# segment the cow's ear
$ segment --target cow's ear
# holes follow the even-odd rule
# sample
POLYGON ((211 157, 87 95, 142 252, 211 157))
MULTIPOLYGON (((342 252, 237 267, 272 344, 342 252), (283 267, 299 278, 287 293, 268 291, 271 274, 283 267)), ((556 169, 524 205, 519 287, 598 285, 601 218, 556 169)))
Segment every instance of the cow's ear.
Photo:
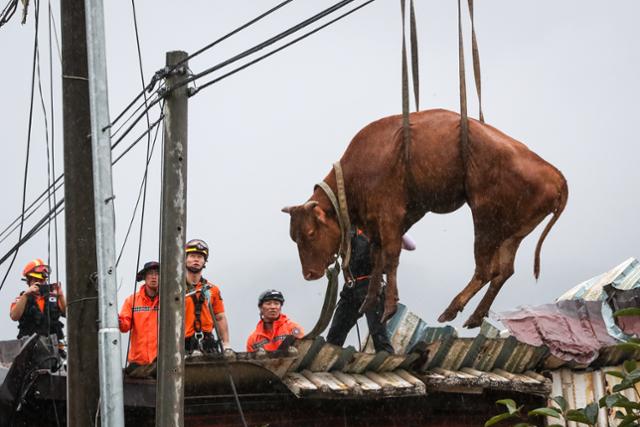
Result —
POLYGON ((314 205, 313 211, 316 217, 319 222, 325 225, 327 225, 327 217, 325 212, 323 209, 316 205, 315 207, 314 205))

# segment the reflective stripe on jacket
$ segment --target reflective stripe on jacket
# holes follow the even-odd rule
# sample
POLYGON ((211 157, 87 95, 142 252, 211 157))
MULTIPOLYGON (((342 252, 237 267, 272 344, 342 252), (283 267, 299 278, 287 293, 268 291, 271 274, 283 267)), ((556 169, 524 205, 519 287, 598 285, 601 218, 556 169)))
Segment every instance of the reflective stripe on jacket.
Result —
POLYGON ((147 295, 146 290, 146 285, 143 284, 138 292, 129 296, 125 301, 119 315, 119 328, 122 333, 130 331, 130 344, 128 362, 143 365, 147 365, 152 363, 156 359, 158 342, 158 325, 159 295, 156 295, 152 298, 147 295), (134 295, 135 297, 135 307, 134 304, 134 295))
POLYGON ((273 322, 272 328, 269 332, 265 328, 264 321, 260 320, 257 325, 255 330, 248 338, 246 346, 247 352, 254 352, 263 347, 267 351, 273 351, 277 350, 281 343, 287 336, 291 335, 297 338, 301 338, 305 335, 302 327, 293 321, 287 318, 286 314, 281 314, 279 318, 273 322))

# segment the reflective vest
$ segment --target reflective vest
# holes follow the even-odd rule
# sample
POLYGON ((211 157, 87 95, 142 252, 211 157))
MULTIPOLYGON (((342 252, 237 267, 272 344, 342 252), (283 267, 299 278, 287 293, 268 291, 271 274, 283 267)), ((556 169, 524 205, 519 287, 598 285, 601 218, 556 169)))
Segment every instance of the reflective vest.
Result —
POLYGON ((281 314, 279 318, 273 322, 271 330, 266 330, 264 321, 260 320, 257 325, 255 330, 249 337, 247 341, 246 348, 247 352, 254 352, 263 347, 267 351, 276 351, 287 336, 293 336, 296 338, 301 338, 305 335, 302 327, 288 318, 285 314, 281 314))

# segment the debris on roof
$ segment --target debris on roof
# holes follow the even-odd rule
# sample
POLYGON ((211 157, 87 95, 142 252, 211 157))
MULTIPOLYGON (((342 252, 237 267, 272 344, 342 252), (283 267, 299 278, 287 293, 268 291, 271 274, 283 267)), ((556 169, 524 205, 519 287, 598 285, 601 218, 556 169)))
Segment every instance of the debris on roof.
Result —
POLYGON ((633 258, 629 258, 611 270, 579 284, 558 298, 554 304, 546 304, 533 307, 527 306, 501 313, 499 317, 511 334, 521 341, 536 346, 546 345, 552 355, 562 360, 587 365, 596 360, 603 349, 630 338, 626 332, 637 334, 640 330, 640 316, 619 320, 619 326, 613 316, 614 310, 637 305, 640 300, 640 262, 633 258))

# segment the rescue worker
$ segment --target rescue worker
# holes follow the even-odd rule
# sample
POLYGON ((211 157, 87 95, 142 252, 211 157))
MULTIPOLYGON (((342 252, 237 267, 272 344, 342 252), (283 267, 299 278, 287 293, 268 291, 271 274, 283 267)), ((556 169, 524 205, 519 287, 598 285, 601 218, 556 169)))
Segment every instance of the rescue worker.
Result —
POLYGON ((229 339, 229 330, 223 302, 218 286, 210 282, 202 276, 202 271, 206 266, 209 255, 209 247, 203 240, 193 239, 185 244, 187 292, 185 298, 185 350, 188 355, 197 350, 203 352, 219 352, 219 344, 215 339, 212 332, 216 331, 224 349, 230 348, 229 339))
MULTIPOLYGON (((357 322, 362 315, 359 310, 367 294, 372 267, 369 238, 360 229, 356 229, 351 241, 351 258, 349 266, 353 279, 353 283, 345 283, 340 295, 326 341, 337 346, 343 346, 349 332, 357 322)), ((370 335, 373 341, 376 352, 385 351, 392 355, 394 351, 389 338, 385 322, 381 322, 381 318, 384 311, 384 292, 382 292, 375 306, 365 313, 370 335)), ((415 250, 415 243, 406 234, 403 238, 403 248, 407 250, 415 250)))
POLYGON ((159 263, 155 261, 145 262, 143 267, 136 275, 136 282, 144 281, 139 290, 125 299, 119 315, 119 328, 122 333, 130 332, 130 345, 128 355, 128 372, 141 365, 151 365, 157 356, 158 346, 158 325, 159 297, 158 293, 159 283, 159 263))
POLYGON ((249 337, 247 341, 246 348, 247 352, 254 352, 262 348, 267 351, 273 351, 277 350, 285 339, 290 336, 297 338, 301 338, 305 335, 302 327, 287 317, 281 310, 285 300, 282 293, 276 290, 271 289, 263 292, 259 297, 258 304, 261 319, 258 323, 255 330, 249 337))
POLYGON ((10 311, 11 320, 18 321, 18 338, 29 336, 35 333, 46 336, 55 334, 59 342, 64 338, 63 325, 59 319, 66 316, 66 301, 62 289, 61 283, 48 283, 51 268, 39 258, 31 261, 25 266, 22 273, 23 279, 26 283, 28 288, 11 304, 10 311))

